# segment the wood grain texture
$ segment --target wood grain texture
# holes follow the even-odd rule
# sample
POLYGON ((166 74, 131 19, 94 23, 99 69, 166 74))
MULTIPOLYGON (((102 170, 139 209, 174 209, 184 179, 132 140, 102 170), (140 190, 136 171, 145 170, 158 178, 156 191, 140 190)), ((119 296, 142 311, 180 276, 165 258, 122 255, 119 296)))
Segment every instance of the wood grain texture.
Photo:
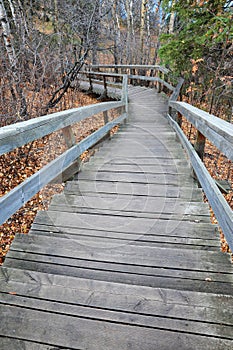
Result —
POLYGON ((233 125, 217 117, 190 105, 184 102, 169 102, 169 105, 173 108, 178 111, 190 122, 207 138, 224 154, 231 160, 233 160, 233 125))

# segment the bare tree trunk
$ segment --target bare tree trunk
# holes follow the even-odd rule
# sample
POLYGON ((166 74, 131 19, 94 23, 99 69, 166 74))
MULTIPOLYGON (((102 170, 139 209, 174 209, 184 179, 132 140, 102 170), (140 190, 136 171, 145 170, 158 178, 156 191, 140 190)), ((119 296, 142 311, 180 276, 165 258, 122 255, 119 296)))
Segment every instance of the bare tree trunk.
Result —
POLYGON ((144 42, 145 26, 147 11, 148 0, 142 0, 141 6, 141 10, 140 27, 140 34, 139 32, 140 39, 139 37, 140 43, 140 53, 141 57, 140 58, 141 64, 143 63, 144 49, 144 42))
POLYGON ((121 60, 120 55, 121 37, 120 27, 119 16, 117 11, 118 7, 118 0, 114 0, 112 11, 113 18, 114 22, 114 62, 116 65, 120 63, 121 60))
POLYGON ((160 40, 159 40, 162 30, 161 32, 162 22, 163 20, 161 15, 160 17, 160 13, 161 1, 159 1, 155 10, 155 14, 157 15, 158 19, 158 24, 157 39, 157 43, 156 43, 154 55, 152 63, 154 66, 157 63, 158 53, 160 46, 160 40))
POLYGON ((9 23, 5 7, 4 6, 3 0, 0 0, 0 20, 2 28, 3 33, 3 37, 5 46, 10 64, 12 69, 15 70, 16 68, 17 59, 16 57, 15 50, 13 44, 13 38, 11 32, 9 23))
POLYGON ((134 38, 135 38, 134 31, 134 25, 132 9, 133 9, 133 1, 131 0, 126 0, 125 5, 125 7, 127 15, 127 38, 126 63, 129 64, 133 64, 133 49, 135 45, 134 38))
POLYGON ((5 47, 6 49, 10 65, 13 78, 14 82, 14 86, 11 87, 12 94, 13 98, 19 97, 20 101, 20 115, 22 116, 26 116, 27 114, 27 105, 23 90, 20 86, 20 78, 18 72, 17 62, 17 58, 13 44, 13 37, 11 32, 9 23, 5 7, 4 6, 3 0, 0 0, 0 20, 2 28, 5 47))
MULTIPOLYGON (((169 34, 173 34, 174 33, 175 21, 175 17, 176 15, 174 11, 173 12, 173 8, 172 11, 170 15, 169 27, 168 32, 169 30, 169 34)), ((172 9, 175 4, 175 0, 172 0, 172 9)))
POLYGON ((144 60, 144 64, 149 64, 151 52, 151 36, 150 19, 150 13, 151 12, 147 11, 146 21, 147 35, 146 41, 147 43, 147 54, 145 56, 144 60))

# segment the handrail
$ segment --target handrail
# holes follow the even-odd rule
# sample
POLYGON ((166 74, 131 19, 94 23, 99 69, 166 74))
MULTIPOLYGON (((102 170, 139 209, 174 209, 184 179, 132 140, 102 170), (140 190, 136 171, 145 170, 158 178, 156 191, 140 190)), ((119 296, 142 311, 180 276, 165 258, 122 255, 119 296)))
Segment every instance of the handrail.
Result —
POLYGON ((152 69, 157 70, 165 74, 167 74, 171 71, 170 70, 162 66, 158 65, 122 65, 118 64, 120 65, 92 65, 88 66, 91 67, 93 69, 102 69, 100 68, 109 69, 142 69, 140 70, 147 69, 152 69))
POLYGON ((207 138, 213 144, 226 156, 227 156, 229 160, 233 161, 233 125, 217 117, 195 107, 189 104, 184 102, 180 102, 170 101, 169 106, 179 112, 207 138))
POLYGON ((54 132, 76 123, 98 113, 104 112, 113 109, 122 107, 126 104, 121 101, 114 102, 105 102, 84 107, 77 108, 55 113, 44 116, 3 127, 0 130, 0 155, 4 154, 18 147, 20 147, 30 142, 50 134, 54 132))
POLYGON ((81 154, 104 138, 110 131, 113 127, 125 121, 127 117, 128 106, 127 87, 127 76, 123 76, 122 97, 121 101, 100 103, 89 106, 77 108, 44 116, 26 121, 3 127, 0 130, 0 155, 8 152, 16 148, 24 145, 30 142, 45 136, 57 130, 62 130, 67 145, 69 149, 61 155, 41 169, 5 195, 0 198, 0 226, 45 186, 58 177, 62 173, 68 169, 78 159, 81 154), (105 125, 87 137, 77 144, 75 144, 75 140, 71 125, 72 125, 91 116, 103 112, 104 115, 105 125), (111 121, 108 120, 107 112, 113 109, 118 109, 122 108, 122 114, 118 117, 111 121))
MULTIPOLYGON (((124 75, 124 74, 109 72, 103 72, 91 70, 90 69, 88 70, 84 70, 79 73, 83 74, 89 77, 90 87, 90 91, 92 88, 93 81, 94 82, 100 85, 101 81, 100 80, 96 80, 92 77, 98 76, 102 76, 104 80, 103 82, 105 87, 104 92, 102 97, 107 96, 107 86, 113 84, 112 82, 110 83, 106 81, 106 77, 117 78, 121 79, 124 75)), ((176 87, 173 86, 169 83, 162 79, 158 76, 153 77, 149 76, 131 74, 127 74, 128 78, 132 80, 138 80, 150 82, 158 83, 158 89, 160 93, 162 91, 164 86, 174 94, 176 91, 176 87)), ((148 66, 142 65, 130 66, 124 65, 126 66, 117 66, 118 67, 122 67, 126 68, 131 69, 131 67, 141 67, 149 69, 152 67, 154 68, 156 66, 148 66)), ((91 66, 92 68, 105 67, 104 65, 96 66, 98 65, 94 66, 91 66)), ((110 65, 106 68, 116 67, 116 66, 112 66, 110 65)), ((165 68, 164 67, 164 71, 168 72, 170 71, 165 68)), ((159 67, 161 72, 163 67, 157 66, 158 67, 159 67)), ((114 83, 115 86, 119 85, 119 83, 115 84, 114 83)), ((183 84, 183 79, 182 82, 183 84)))
POLYGON ((226 200, 220 191, 214 180, 210 175, 203 162, 205 142, 206 138, 224 154, 229 160, 233 161, 233 125, 219 118, 193 106, 187 103, 176 101, 178 98, 181 85, 181 80, 177 86, 177 92, 173 94, 169 101, 169 107, 168 120, 176 132, 182 144, 189 156, 195 174, 205 194, 221 228, 226 238, 228 245, 233 253, 233 212, 226 200), (197 131, 197 140, 194 149, 181 128, 182 120, 182 116, 187 119, 190 123, 196 127, 197 131), (174 115, 173 111, 180 113, 175 115, 174 115))

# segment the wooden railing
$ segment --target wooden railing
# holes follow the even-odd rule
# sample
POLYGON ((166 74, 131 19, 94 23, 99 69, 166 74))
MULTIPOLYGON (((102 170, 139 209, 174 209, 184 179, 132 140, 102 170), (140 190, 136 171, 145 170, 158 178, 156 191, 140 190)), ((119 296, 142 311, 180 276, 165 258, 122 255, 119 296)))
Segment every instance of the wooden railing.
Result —
POLYGON ((121 81, 123 76, 127 76, 129 83, 136 85, 142 83, 146 83, 148 88, 151 83, 160 92, 164 91, 167 93, 175 93, 176 88, 171 82, 165 81, 165 75, 168 75, 169 70, 163 67, 156 65, 147 66, 145 65, 116 65, 93 65, 91 66, 86 66, 84 70, 80 72, 81 75, 85 75, 86 79, 89 83, 89 91, 93 91, 93 84, 100 84, 104 86, 104 90, 101 97, 104 98, 108 95, 108 87, 113 87, 117 88, 121 87, 121 81), (102 68, 105 71, 101 71, 102 68), (106 70, 110 70, 107 73, 106 70))
POLYGON ((203 162, 203 157, 206 137, 215 146, 231 161, 233 161, 233 125, 204 111, 184 102, 178 102, 180 91, 184 81, 182 78, 178 79, 176 87, 169 82, 165 82, 164 78, 165 74, 169 79, 169 70, 159 66, 148 66, 136 65, 132 66, 124 65, 97 65, 89 67, 83 74, 87 75, 90 82, 94 83, 94 77, 102 76, 102 81, 98 80, 98 84, 104 84, 105 88, 105 93, 107 96, 107 78, 112 77, 119 78, 122 74, 110 72, 106 73, 106 69, 129 74, 127 74, 129 80, 144 81, 156 83, 156 87, 159 92, 163 91, 170 92, 169 97, 169 111, 167 117, 171 125, 176 132, 191 161, 193 170, 211 206, 218 221, 219 225, 222 229, 231 250, 233 253, 233 214, 232 210, 219 189, 215 181, 210 175, 203 162), (182 117, 186 118, 197 130, 197 139, 194 148, 185 135, 181 128, 182 121, 182 117), (143 71, 144 75, 131 74, 137 70, 139 73, 143 71), (155 76, 150 76, 152 71, 155 76), (162 73, 162 77, 158 74, 162 73))
POLYGON ((76 161, 81 154, 100 140, 116 125, 123 122, 127 118, 128 108, 128 82, 144 82, 154 84, 159 92, 163 91, 169 94, 169 110, 167 118, 179 137, 190 158, 194 172, 206 195, 219 223, 225 235, 231 250, 233 251, 233 212, 204 165, 202 161, 206 137, 230 160, 233 161, 233 125, 205 112, 187 103, 177 102, 184 79, 179 79, 175 87, 170 81, 165 81, 165 74, 169 80, 168 69, 158 66, 145 66, 139 65, 131 66, 99 65, 90 67, 80 73, 89 83, 89 91, 93 90, 93 84, 103 84, 103 98, 109 95, 108 87, 117 87, 121 101, 101 103, 94 105, 52 114, 35 119, 1 128, 0 133, 0 154, 3 154, 32 141, 58 130, 62 129, 69 149, 64 153, 0 199, 0 225, 4 222, 40 190, 76 161), (76 145, 71 127, 75 123, 100 112, 104 113, 105 126, 101 128, 76 145), (196 146, 193 147, 181 129, 182 115, 198 129, 196 146), (107 110, 123 108, 122 115, 112 121, 108 121, 107 110), (106 73, 107 68, 115 71, 106 73), (102 68, 106 72, 101 72, 102 68))
POLYGON ((175 101, 170 99, 169 104, 169 109, 168 120, 176 132, 191 161, 192 166, 198 180, 210 204, 232 252, 233 252, 233 214, 232 210, 219 189, 214 179, 210 175, 203 162, 203 158, 206 138, 215 146, 231 161, 233 161, 233 125, 223 120, 193 106, 187 103, 175 101), (193 147, 182 130, 181 128, 182 120, 182 116, 188 120, 197 130, 196 144, 193 147))
POLYGON ((127 77, 123 77, 122 90, 122 97, 120 101, 112 102, 107 102, 51 114, 26 121, 3 127, 0 130, 0 155, 4 154, 28 143, 50 134, 58 130, 62 130, 68 149, 68 150, 16 187, 8 193, 0 198, 0 224, 2 224, 45 186, 69 168, 73 163, 77 161, 80 155, 85 151, 97 143, 108 134, 113 127, 125 121, 127 117, 127 77), (93 133, 77 144, 75 142, 75 138, 71 126, 76 123, 89 117, 103 112, 105 125, 93 133), (108 111, 118 109, 122 110, 120 116, 111 121, 108 121, 108 111))

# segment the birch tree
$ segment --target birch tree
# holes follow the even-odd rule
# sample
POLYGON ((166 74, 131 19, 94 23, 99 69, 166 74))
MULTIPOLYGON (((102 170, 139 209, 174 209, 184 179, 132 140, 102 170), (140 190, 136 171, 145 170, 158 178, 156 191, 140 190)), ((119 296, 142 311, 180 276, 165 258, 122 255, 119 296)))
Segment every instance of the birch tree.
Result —
POLYGON ((12 70, 14 71, 15 73, 17 60, 13 42, 13 37, 11 31, 9 22, 6 10, 4 4, 3 0, 0 0, 0 20, 2 28, 3 37, 5 46, 10 64, 12 70))
POLYGON ((20 116, 23 117, 27 116, 27 105, 23 90, 20 85, 20 76, 19 71, 18 62, 15 49, 14 47, 14 43, 13 36, 11 31, 9 22, 5 6, 3 0, 0 0, 0 20, 3 34, 3 38, 8 58, 10 65, 10 69, 12 74, 11 77, 13 77, 13 82, 11 86, 10 90, 15 101, 18 97, 20 101, 20 116))
POLYGON ((146 20, 148 8, 148 0, 142 0, 141 5, 141 10, 140 27, 139 37, 140 45, 140 58, 141 64, 143 63, 144 49, 144 45, 145 27, 146 20))
POLYGON ((127 42, 126 55, 126 59, 128 64, 133 64, 133 49, 135 46, 135 36, 134 27, 133 8, 133 0, 125 0, 125 7, 127 18, 127 42))

